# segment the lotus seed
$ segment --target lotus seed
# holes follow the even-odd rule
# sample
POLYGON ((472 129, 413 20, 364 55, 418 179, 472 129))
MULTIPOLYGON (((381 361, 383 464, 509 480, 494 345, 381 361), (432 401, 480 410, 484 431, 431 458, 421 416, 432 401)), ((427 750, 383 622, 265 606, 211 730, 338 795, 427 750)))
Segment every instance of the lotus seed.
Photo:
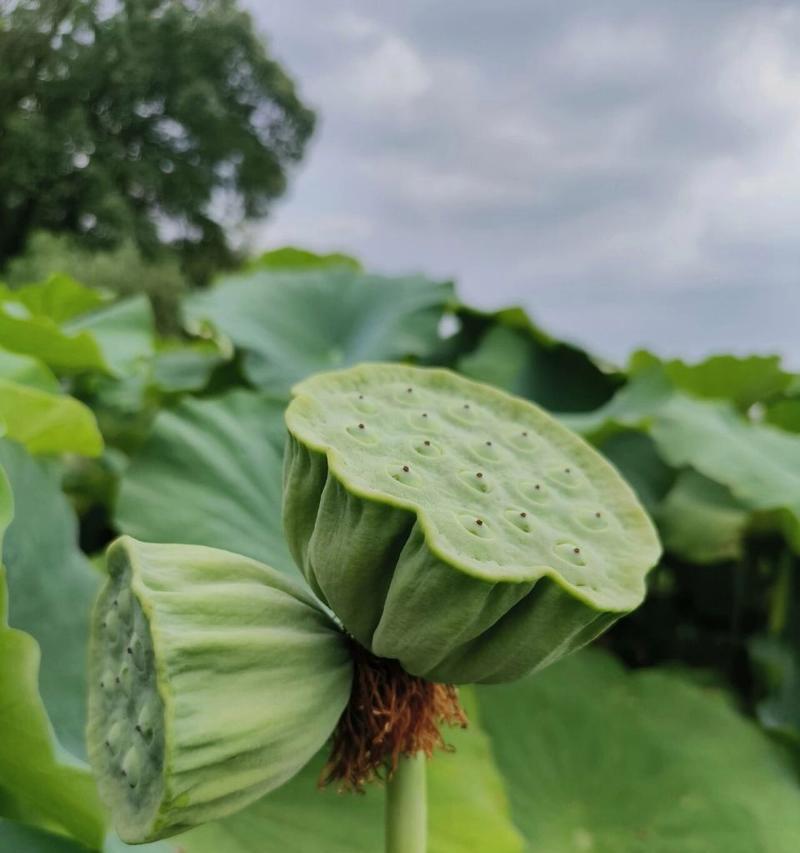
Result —
POLYGON ((294 775, 324 743, 341 714, 349 695, 352 669, 349 653, 340 633, 307 594, 268 567, 225 552, 189 546, 147 546, 126 538, 113 545, 108 554, 108 579, 98 601, 93 618, 88 738, 89 754, 104 802, 111 808, 118 834, 125 842, 140 843, 177 833, 202 820, 219 819, 284 782, 286 770, 272 761, 277 745, 294 745, 289 772, 294 775), (211 684, 205 674, 220 654, 219 646, 205 647, 210 632, 197 631, 196 613, 177 610, 159 596, 166 591, 174 599, 204 595, 213 606, 221 595, 231 596, 214 614, 212 631, 223 635, 224 653, 234 672, 227 681, 224 671, 211 684), (260 777, 241 768, 241 732, 222 730, 220 720, 232 703, 254 710, 253 753, 257 754, 260 777), (302 677, 302 690, 284 682, 277 661, 285 661, 286 638, 264 627, 290 623, 302 634, 304 651, 294 658, 302 677), (262 701, 264 684, 275 684, 283 702, 262 701), (122 641, 100 628, 115 613, 122 641), (174 711, 174 706, 192 708, 191 723, 174 711), (209 754, 196 749, 199 738, 215 747, 209 754), (227 792, 247 789, 245 794, 232 799, 227 792), (154 622, 165 629, 157 635, 150 631, 154 622), (220 795, 213 786, 222 780, 220 795))
POLYGON ((580 646, 642 601, 646 571, 658 560, 659 546, 653 526, 626 483, 596 451, 535 405, 444 370, 377 363, 316 375, 298 384, 285 416, 289 433, 283 511, 284 525, 293 555, 306 576, 356 641, 378 656, 398 660, 408 672, 436 681, 503 681, 526 673, 580 646), (436 454, 429 439, 413 441, 412 449, 429 459, 424 472, 401 472, 395 457, 408 443, 408 423, 396 419, 395 403, 410 386, 419 406, 410 423, 432 412, 437 430, 436 454), (380 441, 370 447, 349 440, 341 428, 353 390, 360 387, 378 405, 369 429, 380 441), (364 528, 353 536, 346 535, 355 513, 362 512, 364 528), (448 600, 448 612, 431 611, 431 594, 448 600), (485 459, 490 471, 474 470, 475 459, 485 459), (536 513, 518 510, 520 503, 537 506, 536 513), (497 506, 504 507, 502 524, 495 524, 497 506), (480 438, 480 433, 498 434, 498 450, 493 439, 480 438), (593 516, 601 508, 609 524, 593 516), (518 453, 503 453, 507 441, 518 453), (372 591, 367 605, 363 594, 366 586, 372 591))
POLYGON ((403 471, 407 473, 410 470, 408 465, 404 465, 402 469, 403 471))
POLYGON ((363 430, 365 427, 366 426, 362 423, 359 423, 358 426, 358 428, 363 430))

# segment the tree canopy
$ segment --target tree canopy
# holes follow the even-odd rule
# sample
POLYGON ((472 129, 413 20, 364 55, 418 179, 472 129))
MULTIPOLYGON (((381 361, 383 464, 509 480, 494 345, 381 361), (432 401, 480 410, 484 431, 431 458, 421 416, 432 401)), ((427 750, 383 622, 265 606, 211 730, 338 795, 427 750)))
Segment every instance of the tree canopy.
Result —
POLYGON ((22 251, 35 228, 72 234, 90 246, 110 247, 132 239, 145 254, 156 254, 166 242, 181 249, 190 274, 220 264, 230 253, 225 227, 238 220, 261 216, 285 189, 288 169, 300 159, 314 126, 314 113, 301 102, 291 78, 269 54, 249 15, 229 0, 0 0, 0 266, 22 251))

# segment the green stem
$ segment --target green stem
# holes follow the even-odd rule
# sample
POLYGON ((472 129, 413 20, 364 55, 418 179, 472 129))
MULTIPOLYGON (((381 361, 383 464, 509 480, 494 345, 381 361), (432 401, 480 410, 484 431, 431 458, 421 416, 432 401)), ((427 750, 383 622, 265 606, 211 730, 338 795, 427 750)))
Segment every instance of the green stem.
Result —
POLYGON ((387 784, 385 813, 386 839, 386 853, 425 853, 427 845, 426 757, 422 752, 412 757, 401 757, 395 772, 387 784))

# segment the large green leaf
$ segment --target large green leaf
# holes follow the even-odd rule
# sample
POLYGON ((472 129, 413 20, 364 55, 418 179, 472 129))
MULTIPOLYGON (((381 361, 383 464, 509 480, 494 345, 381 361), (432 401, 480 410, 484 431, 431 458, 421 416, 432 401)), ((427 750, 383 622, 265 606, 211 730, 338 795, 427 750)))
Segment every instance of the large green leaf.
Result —
POLYGON ((651 433, 666 461, 675 466, 691 466, 707 477, 726 486, 741 503, 756 511, 785 511, 785 532, 796 549, 800 549, 800 437, 767 425, 749 422, 739 416, 728 404, 693 399, 677 393, 659 411, 651 426, 651 433))
POLYGON ((673 387, 662 370, 656 367, 638 374, 627 384, 620 389, 607 403, 591 412, 576 414, 563 414, 561 418, 567 425, 587 438, 597 444, 602 444, 616 433, 628 429, 647 429, 658 412, 675 394, 673 387))
POLYGON ((482 331, 472 330, 472 334, 481 334, 477 346, 459 360, 458 369, 467 376, 499 387, 532 400, 553 411, 583 411, 595 408, 605 402, 619 382, 610 372, 604 370, 584 351, 570 344, 552 339, 538 328, 521 308, 509 308, 491 315, 465 308, 460 312, 461 322, 469 321, 472 326, 483 327, 482 331))
MULTIPOLYGON (((202 827, 178 839, 186 853, 284 853, 290 851, 319 851, 323 853, 374 853, 383 849, 383 789, 372 785, 365 795, 341 794, 330 788, 320 791, 316 784, 325 757, 320 755, 288 784, 239 814, 218 823, 202 827)), ((455 748, 452 753, 437 752, 428 766, 429 853, 474 853, 479 850, 494 853, 521 853, 524 842, 510 820, 506 794, 492 759, 487 739, 480 726, 476 707, 468 693, 465 698, 472 722, 468 730, 445 730, 446 740, 455 748)))
POLYGON ((211 341, 198 341, 187 344, 173 345, 161 349, 155 356, 152 366, 152 382, 160 390, 167 393, 173 393, 202 390, 206 386, 213 371, 225 361, 224 356, 211 341))
POLYGON ((0 378, 0 424, 4 425, 6 435, 24 445, 31 453, 42 454, 72 452, 88 456, 97 456, 103 451, 103 441, 95 417, 88 407, 71 397, 60 393, 53 393, 0 378))
POLYGON ((779 400, 767 408, 766 415, 766 420, 773 425, 790 432, 800 433, 800 399, 796 398, 791 398, 783 400, 779 400))
POLYGON ((80 402, 63 394, 56 376, 41 362, 34 358, 0 349, 0 425, 7 436, 21 443, 32 453, 48 453, 71 452, 91 456, 102 452, 103 442, 93 413, 80 402))
POLYGON ((0 849, 9 853, 86 853, 86 847, 77 841, 20 823, 14 821, 0 820, 0 849))
POLYGON ((143 294, 122 300, 92 313, 84 315, 69 322, 64 328, 71 333, 90 334, 97 343, 103 356, 104 361, 115 374, 122 375, 129 373, 137 362, 151 358, 155 349, 155 328, 152 310, 148 298, 143 294))
POLYGON ((312 373, 365 361, 396 360, 408 357, 423 358, 438 344, 438 324, 453 292, 450 283, 436 283, 420 277, 380 278, 340 267, 300 273, 258 271, 221 280, 212 290, 194 296, 186 303, 186 317, 194 324, 210 323, 245 352, 244 371, 256 386, 275 394, 286 395, 293 384, 312 373))
POLYGON ((0 377, 4 379, 56 394, 60 389, 60 384, 54 373, 45 365, 38 360, 29 356, 21 355, 0 349, 0 377))
POLYGON ((91 370, 106 371, 108 367, 96 339, 86 331, 71 333, 63 331, 60 326, 48 317, 31 315, 27 308, 16 302, 0 302, 0 346, 10 351, 35 357, 57 370, 70 371, 91 370))
POLYGON ((157 416, 151 433, 123 477, 116 509, 116 522, 120 530, 144 541, 207 545, 246 555, 293 574, 296 570, 283 538, 281 516, 282 467, 284 438, 283 403, 254 392, 238 390, 213 399, 183 401, 173 410, 165 410, 157 416))
POLYGON ((678 677, 649 670, 630 675, 608 655, 593 650, 569 657, 537 675, 508 685, 477 688, 481 715, 510 796, 513 818, 527 839, 531 853, 775 853, 792 853, 800 848, 800 789, 789 761, 754 725, 740 717, 721 696, 688 684, 678 677))
POLYGON ((785 533, 796 549, 800 551, 800 437, 767 424, 750 420, 742 416, 728 402, 698 399, 675 389, 657 365, 639 374, 604 406, 592 413, 564 416, 562 420, 591 440, 601 445, 623 430, 636 429, 649 432, 663 460, 674 467, 691 467, 708 478, 726 487, 743 506, 754 511, 774 513, 783 525, 785 533))
POLYGON ((48 318, 58 325, 74 317, 96 309, 108 300, 108 295, 79 283, 67 275, 57 273, 52 275, 44 281, 12 289, 6 288, 0 285, 0 301, 13 301, 24 305, 32 315, 48 318))
MULTIPOLYGON (((9 604, 5 570, 0 565, 0 733, 0 814, 42 826, 58 828, 71 834, 90 846, 100 846, 104 833, 104 821, 92 778, 87 767, 64 753, 54 738, 50 722, 39 692, 40 654, 36 641, 25 632, 10 627, 8 619, 9 604)), ((11 491, 5 475, 0 470, 0 526, 5 528, 11 518, 11 491)), ((28 588, 15 590, 14 612, 19 599, 23 609, 44 605, 45 601, 27 602, 24 596, 32 591, 28 588)), ((20 836, 25 830, 1 821, 0 826, 0 841, 20 836)), ((20 533, 15 521, 9 528, 3 553, 8 560, 9 544, 13 557, 15 537, 20 533)), ((23 485, 16 506, 16 518, 31 509, 25 498, 23 485)), ((26 567, 31 571, 41 572, 43 566, 51 565, 34 561, 26 567)), ((69 609, 67 590, 62 588, 61 608, 69 609)), ((39 551, 34 538, 26 543, 29 550, 39 551)), ((79 681, 70 688, 82 692, 83 684, 79 681)), ((20 486, 19 477, 11 476, 16 486, 20 486)), ((43 512, 43 519, 52 520, 43 512)))
POLYGON ((699 397, 728 400, 741 408, 746 408, 754 403, 766 401, 787 389, 792 380, 792 375, 781 368, 781 359, 777 356, 756 356, 740 357, 729 355, 717 355, 695 364, 690 364, 678 359, 662 362, 650 353, 639 351, 632 356, 629 367, 632 374, 649 369, 656 364, 661 366, 674 387, 699 397))
POLYGON ((600 450, 619 470, 636 492, 640 499, 651 514, 656 513, 663 499, 671 487, 675 478, 675 471, 663 461, 654 442, 649 435, 633 430, 622 430, 612 435, 600 445, 600 450))
POLYGON ((0 464, 6 471, 13 491, 16 511, 3 545, 3 561, 6 567, 10 596, 9 619, 11 626, 31 634, 38 642, 42 655, 39 684, 43 700, 60 742, 75 755, 84 756, 86 643, 88 635, 88 614, 100 578, 77 547, 77 523, 73 512, 60 490, 60 469, 55 463, 34 460, 18 444, 0 439, 0 464))
POLYGON ((752 514, 731 494, 729 489, 691 469, 681 472, 658 512, 657 520, 663 543, 668 550, 688 561, 698 563, 708 563, 741 557, 743 540, 752 514))
POLYGON ((337 267, 345 267, 354 271, 361 271, 362 267, 360 262, 352 256, 338 252, 322 254, 291 246, 287 246, 265 252, 247 264, 247 270, 258 269, 304 271, 315 269, 337 267))

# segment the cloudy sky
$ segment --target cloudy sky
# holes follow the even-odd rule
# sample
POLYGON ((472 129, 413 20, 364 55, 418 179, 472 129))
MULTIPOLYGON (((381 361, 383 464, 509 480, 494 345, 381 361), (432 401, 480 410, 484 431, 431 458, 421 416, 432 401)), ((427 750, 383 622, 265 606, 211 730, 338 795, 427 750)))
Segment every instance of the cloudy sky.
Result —
POLYGON ((701 356, 716 351, 776 351, 800 367, 800 4, 731 0, 615 0, 561 3, 538 0, 305 0, 270 4, 248 0, 257 23, 321 117, 318 134, 289 194, 252 234, 259 247, 293 243, 320 250, 350 250, 374 270, 395 273, 417 271, 457 280, 464 299, 488 307, 520 303, 546 328, 621 361, 633 347, 645 345, 667 355, 701 356))

